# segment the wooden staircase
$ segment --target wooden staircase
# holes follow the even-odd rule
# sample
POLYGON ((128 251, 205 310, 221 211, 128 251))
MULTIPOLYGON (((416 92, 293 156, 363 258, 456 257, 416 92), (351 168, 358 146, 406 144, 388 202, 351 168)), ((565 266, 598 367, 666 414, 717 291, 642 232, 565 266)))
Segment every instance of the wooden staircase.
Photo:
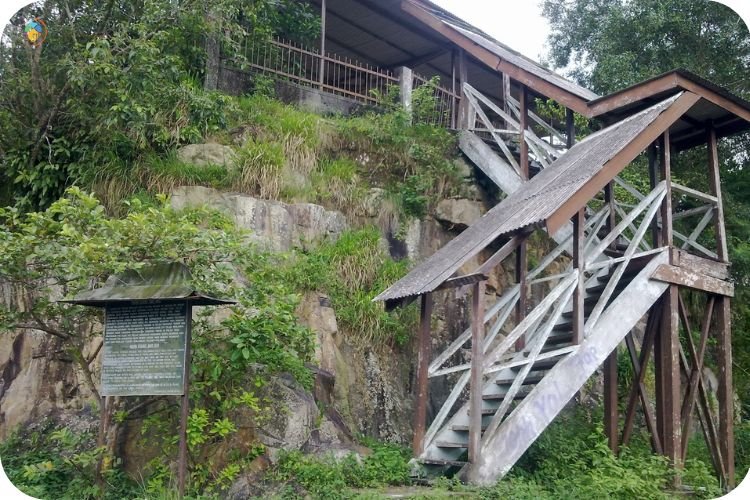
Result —
MULTIPOLYGON (((667 261, 666 252, 661 252, 632 260, 623 271, 605 305, 604 313, 594 329, 588 332, 581 345, 573 345, 573 309, 571 293, 562 293, 564 307, 557 307, 546 321, 548 327, 537 331, 537 336, 528 337, 526 347, 499 360, 500 365, 508 366, 486 376, 482 394, 482 460, 477 464, 467 464, 470 418, 469 400, 465 401, 429 442, 419 460, 431 474, 443 473, 452 468, 463 468, 463 474, 480 483, 485 482, 480 475, 488 468, 493 478, 506 472, 586 381, 589 377, 666 289, 666 285, 649 279, 657 265, 667 261), (492 452, 497 445, 505 448, 505 453, 492 452), (616 311, 628 309, 631 314, 620 316, 616 311), (508 442, 499 442, 499 435, 508 436, 508 442), (523 408, 535 408, 525 413, 523 408), (643 311, 640 315, 632 311, 643 311)), ((607 286, 615 276, 615 272, 607 269, 587 280, 584 312, 588 321, 607 286)), ((557 286, 572 291, 570 283, 563 282, 557 286)))
MULTIPOLYGON (((519 286, 510 288, 485 315, 486 334, 482 348, 481 403, 473 406, 481 410, 481 431, 478 450, 469 461, 472 421, 478 426, 480 420, 472 419, 471 402, 467 392, 472 362, 450 367, 446 360, 456 356, 461 346, 467 351, 472 337, 468 330, 429 366, 430 377, 461 373, 444 405, 425 434, 422 451, 418 458, 426 474, 441 474, 453 469, 474 484, 489 484, 505 474, 659 298, 667 287, 664 283, 652 280, 651 275, 658 266, 668 262, 668 249, 651 249, 643 238, 667 190, 662 184, 646 196, 642 195, 630 214, 610 214, 614 207, 587 207, 583 231, 585 235, 583 272, 570 265, 566 272, 548 282, 555 283, 540 302, 501 340, 499 333, 503 325, 510 329, 508 321, 519 299, 519 286), (580 279, 584 292, 581 309, 583 332, 576 339, 574 295, 580 279), (514 348, 520 338, 524 347, 514 348), (619 215, 620 224, 610 227, 619 215)), ((464 90, 481 124, 459 132, 460 149, 505 193, 510 194, 523 188, 525 182, 518 168, 518 123, 509 115, 467 85, 464 90), (488 116, 489 111, 500 117, 493 122, 488 116), (503 123, 506 130, 496 130, 497 123, 503 123)), ((573 224, 569 223, 552 236, 558 244, 528 276, 529 282, 544 281, 544 270, 564 253, 573 255, 573 224)), ((545 143, 528 130, 525 139, 532 153, 529 172, 532 176, 566 152, 565 148, 545 143)))

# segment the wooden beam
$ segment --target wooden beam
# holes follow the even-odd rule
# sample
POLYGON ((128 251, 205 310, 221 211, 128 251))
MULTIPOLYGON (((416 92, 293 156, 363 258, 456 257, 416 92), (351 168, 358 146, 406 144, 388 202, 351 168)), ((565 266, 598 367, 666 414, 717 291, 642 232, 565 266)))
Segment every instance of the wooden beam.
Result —
POLYGON ((734 437, 734 398, 732 374, 732 355, 730 299, 726 297, 717 298, 718 314, 716 326, 718 374, 719 382, 718 398, 719 406, 719 441, 721 445, 721 453, 726 470, 726 489, 731 490, 735 485, 735 460, 734 437))
POLYGON ((449 289, 462 287, 468 285, 472 285, 478 282, 487 280, 488 276, 480 272, 473 273, 448 279, 444 283, 437 287, 434 291, 439 291, 449 289))
POLYGON ((585 313, 584 309, 585 279, 583 274, 585 266, 585 255, 584 248, 586 239, 584 234, 585 220, 585 213, 582 208, 573 218, 573 268, 579 270, 579 276, 577 285, 573 297, 573 316, 572 320, 573 342, 574 345, 579 345, 583 339, 584 335, 585 313))
POLYGON ((658 267, 652 276, 653 279, 668 283, 719 295, 730 297, 734 297, 734 287, 732 283, 701 274, 689 268, 673 266, 674 265, 663 265, 658 267))
POLYGON ((468 458, 470 463, 478 463, 481 451, 482 413, 483 396, 482 398, 484 363, 484 298, 485 282, 479 282, 474 285, 472 297, 472 351, 470 383, 470 401, 468 458))
MULTIPOLYGON (((515 274, 516 280, 520 287, 519 298, 516 308, 516 324, 520 324, 525 319, 528 302, 528 288, 527 284, 528 266, 527 245, 525 237, 522 242, 516 247, 516 270, 515 274)), ((522 350, 525 346, 525 334, 519 337, 515 344, 515 348, 517 352, 522 350)))
POLYGON ((642 100, 649 96, 676 88, 677 86, 677 80, 676 75, 671 74, 649 82, 640 84, 624 90, 593 101, 590 105, 590 114, 586 117, 597 117, 631 104, 642 100))
POLYGON ((677 75, 676 80, 677 84, 682 88, 698 95, 710 102, 736 115, 746 121, 750 121, 750 110, 738 105, 729 99, 719 94, 680 75, 677 75))
POLYGON ((670 148, 671 146, 669 128, 663 134, 660 146, 660 176, 661 180, 666 181, 666 194, 663 200, 661 210, 661 218, 662 236, 661 238, 662 246, 673 246, 672 202, 671 156, 670 148))
POLYGON ((477 269, 476 273, 483 274, 487 274, 493 270, 498 265, 513 253, 518 247, 527 237, 527 235, 517 235, 513 237, 477 269))
POLYGON ((548 234, 555 234, 582 207, 611 181, 633 160, 661 135, 700 99, 694 94, 686 92, 673 103, 668 109, 663 112, 631 142, 610 160, 572 197, 559 208, 546 222, 548 234))
POLYGON ((566 146, 568 149, 572 148, 576 141, 575 133, 575 129, 574 112, 570 109, 566 109, 566 146))
POLYGON ((716 197, 716 212, 714 221, 716 230, 717 254, 721 262, 728 262, 728 253, 727 240, 724 221, 723 203, 720 179, 720 166, 718 156, 718 146, 716 132, 715 128, 711 127, 708 132, 709 170, 709 174, 711 194, 716 197))
POLYGON ((720 262, 691 254, 684 250, 676 248, 672 248, 672 264, 679 267, 690 269, 698 273, 725 281, 729 279, 730 275, 729 270, 729 263, 724 262, 720 262))
MULTIPOLYGON (((712 405, 709 401, 709 397, 701 376, 698 380, 699 402, 698 410, 699 416, 709 449, 712 455, 712 459, 718 475, 726 482, 726 469, 724 459, 722 455, 719 434, 714 423, 714 418, 711 411, 712 405)), ((680 352, 681 366, 687 377, 690 369, 688 361, 681 346, 680 352)))
POLYGON ((520 151, 519 166, 524 180, 528 180, 530 178, 529 167, 529 147, 526 141, 527 131, 529 124, 528 95, 528 91, 526 86, 522 84, 521 89, 519 110, 520 146, 520 151))
POLYGON ((389 68, 397 68, 403 66, 414 68, 430 61, 448 52, 448 49, 442 47, 438 49, 422 55, 414 55, 409 52, 404 50, 408 54, 412 56, 411 58, 403 60, 389 66, 389 68))
MULTIPOLYGON (((670 285, 664 295, 662 315, 662 323, 657 342, 659 346, 659 352, 656 361, 660 367, 659 374, 660 378, 657 382, 661 388, 661 395, 657 401, 658 415, 661 419, 661 435, 664 454, 674 467, 681 468, 681 451, 680 400, 681 396, 679 355, 680 351, 678 308, 678 298, 679 290, 676 285, 670 285)), ((676 475, 675 482, 679 481, 676 475)))
POLYGON ((468 71, 467 67, 466 54, 463 49, 459 49, 458 54, 458 74, 459 86, 461 98, 459 106, 458 119, 457 128, 463 130, 468 129, 469 125, 469 114, 470 106, 469 101, 464 90, 464 83, 467 83, 468 77, 468 71))
POLYGON ((431 351, 431 320, 433 305, 432 293, 422 295, 421 301, 420 324, 418 346, 416 392, 413 428, 414 426, 413 442, 412 446, 415 458, 420 456, 423 451, 426 426, 426 413, 429 394, 429 380, 428 373, 431 351))

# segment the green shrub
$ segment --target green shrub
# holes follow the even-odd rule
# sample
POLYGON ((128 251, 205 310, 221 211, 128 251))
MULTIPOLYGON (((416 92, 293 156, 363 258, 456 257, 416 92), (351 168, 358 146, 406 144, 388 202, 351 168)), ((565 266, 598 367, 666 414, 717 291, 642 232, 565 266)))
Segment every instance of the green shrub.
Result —
POLYGON ((347 499, 359 496, 350 488, 372 488, 390 485, 401 485, 409 483, 409 459, 411 455, 409 450, 390 445, 373 445, 373 454, 360 458, 352 454, 338 461, 331 456, 325 457, 308 456, 296 451, 283 454, 276 469, 269 474, 269 479, 275 482, 283 482, 289 485, 298 485, 314 498, 327 499, 347 499))
POLYGON ((314 251, 298 255, 288 271, 288 280, 299 290, 324 291, 330 295, 339 326, 348 337, 360 345, 374 346, 383 345, 402 345, 408 341, 416 323, 416 309, 412 307, 403 308, 387 314, 380 303, 375 303, 371 300, 379 293, 408 272, 408 261, 394 262, 382 247, 380 233, 375 227, 343 233, 336 242, 324 244, 314 251))
POLYGON ((106 485, 104 497, 95 480, 95 473, 97 465, 103 456, 103 449, 95 448, 95 438, 93 430, 74 433, 63 427, 58 427, 50 420, 45 420, 36 424, 31 428, 16 432, 0 444, 0 453, 3 469, 13 484, 24 493, 36 498, 91 499, 97 498, 116 499, 134 496, 137 489, 136 483, 126 477, 116 464, 105 462, 103 468, 106 485))

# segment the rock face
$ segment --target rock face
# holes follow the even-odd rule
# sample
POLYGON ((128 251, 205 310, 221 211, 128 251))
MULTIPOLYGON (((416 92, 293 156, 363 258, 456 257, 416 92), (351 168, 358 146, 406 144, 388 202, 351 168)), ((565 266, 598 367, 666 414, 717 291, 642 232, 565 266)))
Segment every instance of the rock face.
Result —
POLYGON ((348 227, 345 217, 339 212, 327 210, 321 206, 307 203, 287 204, 280 202, 262 200, 245 195, 233 193, 223 193, 214 189, 198 186, 184 186, 174 189, 171 198, 173 207, 177 209, 205 205, 225 211, 232 217, 238 226, 251 231, 251 238, 267 249, 273 251, 287 251, 294 247, 305 248, 325 240, 335 240, 348 227))
POLYGON ((485 211, 482 203, 466 199, 448 199, 440 201, 435 210, 435 218, 454 229, 463 230, 481 217, 485 211))
POLYGON ((208 143, 204 144, 195 144, 183 146, 177 150, 177 158, 182 162, 200 166, 210 165, 229 166, 234 162, 235 156, 235 152, 231 147, 213 143, 208 143))

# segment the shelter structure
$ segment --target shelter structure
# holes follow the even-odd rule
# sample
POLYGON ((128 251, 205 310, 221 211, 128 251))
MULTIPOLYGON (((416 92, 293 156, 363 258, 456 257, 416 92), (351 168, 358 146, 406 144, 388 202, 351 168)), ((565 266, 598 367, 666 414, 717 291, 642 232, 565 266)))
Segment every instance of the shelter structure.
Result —
POLYGON ((141 269, 132 269, 110 276, 103 287, 83 292, 71 299, 59 302, 85 306, 103 308, 105 312, 105 329, 103 343, 101 416, 99 434, 99 447, 104 445, 111 414, 111 405, 114 397, 145 395, 180 395, 181 405, 178 468, 178 488, 180 497, 184 496, 187 466, 187 424, 189 412, 189 382, 191 351, 192 307, 226 305, 236 303, 231 300, 215 298, 200 292, 193 287, 191 274, 186 265, 178 262, 155 262, 146 264, 141 269))
POLYGON ((434 123, 456 130, 461 151, 506 195, 504 199, 474 224, 376 298, 391 309, 419 300, 421 308, 414 416, 414 455, 428 470, 438 473, 457 468, 471 482, 485 484, 504 476, 596 370, 604 372, 605 429, 614 452, 630 441, 639 407, 649 431, 654 452, 665 455, 676 468, 685 461, 690 433, 697 420, 708 445, 714 467, 726 490, 734 487, 733 402, 730 303, 733 293, 722 200, 719 140, 749 131, 750 103, 716 85, 684 70, 675 70, 603 97, 552 72, 427 0, 310 0, 322 10, 321 46, 313 49, 275 40, 273 50, 246 49, 252 68, 322 91, 373 105, 387 86, 398 86, 403 104, 409 109, 411 91, 431 79, 438 104, 434 123), (472 325, 440 353, 432 353, 430 328, 434 294, 456 292, 457 298, 471 292, 472 325), (689 187, 675 182, 672 173, 681 153, 697 148, 703 151, 706 176, 689 187), (622 344, 632 362, 634 375, 621 418, 618 411, 617 349, 622 344), (491 269, 512 260, 517 282, 488 298, 485 285, 491 269), (446 377, 453 389, 440 410, 428 419, 427 404, 430 379, 446 377), (544 232, 557 245, 532 267, 527 256, 531 233, 544 232), (633 163, 648 165, 650 187, 638 190, 619 175, 633 163), (701 373, 710 364, 718 373, 718 409, 712 405, 701 373), (589 119, 594 132, 578 142, 574 115, 589 119), (564 118, 542 117, 537 102, 555 102, 564 118), (652 364, 655 374, 653 402, 645 378, 652 364), (633 329, 645 321, 645 335, 639 346, 633 329), (462 274, 458 270, 477 259, 481 262, 474 271, 462 274))

